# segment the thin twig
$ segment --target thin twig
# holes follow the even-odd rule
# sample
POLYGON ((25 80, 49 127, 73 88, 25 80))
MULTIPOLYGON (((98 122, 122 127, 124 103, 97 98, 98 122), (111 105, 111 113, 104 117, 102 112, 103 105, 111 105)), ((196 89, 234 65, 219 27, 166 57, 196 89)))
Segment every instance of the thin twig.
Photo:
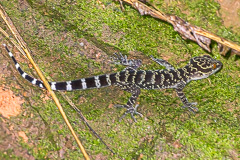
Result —
POLYGON ((116 154, 103 140, 97 133, 89 124, 87 121, 87 120, 83 114, 82 114, 81 110, 77 107, 76 106, 71 100, 68 96, 65 96, 67 95, 63 93, 65 92, 60 91, 59 92, 62 96, 69 104, 78 114, 83 121, 93 134, 106 146, 108 150, 114 154, 116 154))
POLYGON ((0 31, 10 42, 11 40, 12 45, 13 43, 14 45, 26 59, 27 57, 25 53, 15 40, 15 39, 11 37, 0 27, 0 31))
POLYGON ((4 9, 1 5, 0 3, 0 14, 3 19, 14 36, 18 43, 21 47, 22 48, 27 48, 27 46, 25 42, 20 35, 17 30, 10 18, 7 14, 4 9))
MULTIPOLYGON (((213 40, 229 47, 236 50, 236 51, 240 51, 240 46, 235 43, 225 39, 219 36, 209 32, 208 31, 196 30, 196 33, 203 36, 207 37, 213 40)), ((240 55, 239 53, 238 55, 240 55)))

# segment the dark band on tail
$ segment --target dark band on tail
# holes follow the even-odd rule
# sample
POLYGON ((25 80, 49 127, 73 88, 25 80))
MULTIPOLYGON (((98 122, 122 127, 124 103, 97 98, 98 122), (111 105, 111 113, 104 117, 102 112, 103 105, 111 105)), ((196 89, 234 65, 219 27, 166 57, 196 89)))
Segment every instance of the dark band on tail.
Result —
MULTIPOLYGON (((96 76, 92 77, 79 79, 77 80, 61 82, 49 82, 49 86, 50 85, 52 90, 64 90, 68 91, 85 89, 94 88, 99 88, 112 85, 113 84, 116 82, 115 74, 106 74, 104 75, 96 76)), ((36 79, 30 76, 22 70, 20 66, 13 55, 4 43, 5 48, 12 59, 14 63, 16 68, 23 78, 27 80, 33 84, 36 85, 41 88, 46 88, 41 80, 36 79)))
POLYGON ((41 81, 30 76, 22 70, 20 66, 13 55, 4 43, 5 48, 7 51, 9 55, 12 59, 18 72, 20 73, 22 77, 30 82, 35 85, 39 86, 41 88, 45 88, 45 87, 42 81, 41 81))

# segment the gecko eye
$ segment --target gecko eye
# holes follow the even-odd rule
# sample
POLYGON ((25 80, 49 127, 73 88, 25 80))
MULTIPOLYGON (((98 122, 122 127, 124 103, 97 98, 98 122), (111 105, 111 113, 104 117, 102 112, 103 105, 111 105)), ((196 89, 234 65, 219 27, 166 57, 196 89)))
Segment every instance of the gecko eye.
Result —
POLYGON ((216 69, 217 67, 216 63, 215 62, 212 66, 213 69, 216 69))

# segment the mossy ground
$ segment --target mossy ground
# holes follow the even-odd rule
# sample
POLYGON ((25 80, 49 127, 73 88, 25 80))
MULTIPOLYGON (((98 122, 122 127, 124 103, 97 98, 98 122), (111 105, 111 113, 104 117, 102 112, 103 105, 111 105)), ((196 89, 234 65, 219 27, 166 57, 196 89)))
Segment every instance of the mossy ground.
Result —
MULTIPOLYGON (((125 103, 130 95, 116 87, 70 92, 66 93, 81 110, 88 120, 90 124, 104 140, 119 156, 112 155, 98 139, 82 123, 74 110, 58 95, 73 126, 87 151, 93 159, 119 159, 119 157, 127 159, 136 159, 141 155, 143 159, 227 159, 239 157, 240 151, 239 138, 240 110, 240 67, 239 56, 232 56, 222 57, 217 50, 217 44, 213 42, 211 46, 213 50, 211 56, 223 62, 224 66, 220 72, 206 79, 192 82, 185 88, 184 92, 190 102, 198 102, 199 112, 195 115, 190 114, 185 110, 181 108, 182 104, 173 89, 161 90, 142 91, 138 100, 140 104, 139 111, 143 114, 144 118, 137 117, 137 122, 133 123, 129 115, 120 123, 118 118, 125 111, 112 107, 112 104, 120 104, 125 103)), ((148 16, 142 16, 130 6, 124 4, 125 12, 121 11, 118 3, 110 0, 100 0, 105 5, 105 10, 97 1, 81 0, 49 0, 31 1, 33 0, 19 1, 15 0, 11 2, 4 0, 1 3, 24 39, 33 52, 33 56, 41 69, 55 80, 66 80, 113 72, 124 68, 110 63, 111 57, 114 52, 121 52, 132 58, 141 58, 144 64, 140 69, 158 69, 159 65, 149 60, 149 55, 165 59, 176 67, 183 67, 191 57, 208 54, 195 43, 183 40, 171 25, 148 16)), ((11 126, 26 133, 29 139, 29 143, 18 142, 23 149, 27 149, 29 154, 38 159, 57 159, 61 158, 72 159, 79 159, 83 158, 54 103, 48 99, 47 93, 33 86, 18 76, 12 74, 1 81, 14 91, 17 95, 22 95, 26 102, 23 107, 23 114, 6 122, 11 126)), ((218 16, 219 4, 212 0, 162 1, 155 0, 151 2, 166 13, 175 14, 194 24, 233 41, 240 42, 240 34, 233 31, 223 26, 222 21, 218 16)), ((17 158, 13 149, 0 152, 0 157, 7 158, 11 157, 17 158)), ((25 70, 35 76, 35 72, 26 65, 24 59, 18 58, 25 70)), ((2 49, 2 57, 12 65, 2 49)), ((1 43, 7 43, 1 36, 1 43)), ((13 68, 12 73, 18 74, 13 68)))

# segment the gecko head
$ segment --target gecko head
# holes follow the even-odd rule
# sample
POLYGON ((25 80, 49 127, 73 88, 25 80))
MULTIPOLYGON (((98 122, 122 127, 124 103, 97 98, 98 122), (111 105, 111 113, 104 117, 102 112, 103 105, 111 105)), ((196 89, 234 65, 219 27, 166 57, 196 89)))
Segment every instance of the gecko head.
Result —
POLYGON ((196 80, 206 78, 215 73, 221 69, 223 64, 219 61, 212 58, 211 56, 207 55, 202 55, 204 56, 195 57, 191 59, 188 65, 189 66, 190 74, 189 76, 190 80, 196 80))

